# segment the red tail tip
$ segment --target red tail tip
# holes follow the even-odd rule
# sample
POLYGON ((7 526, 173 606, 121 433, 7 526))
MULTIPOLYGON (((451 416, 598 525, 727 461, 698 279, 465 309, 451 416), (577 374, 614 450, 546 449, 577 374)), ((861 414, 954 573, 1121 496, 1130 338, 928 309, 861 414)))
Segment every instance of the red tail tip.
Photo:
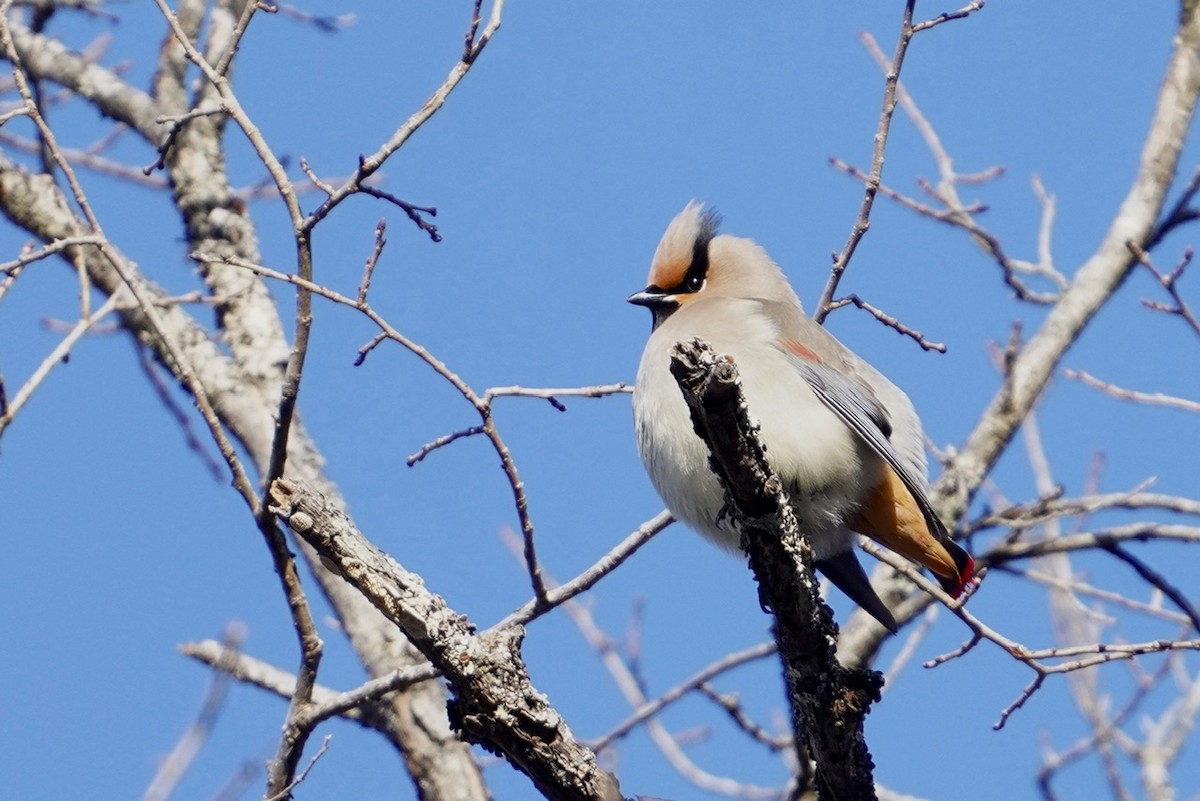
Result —
POLYGON ((953 590, 950 594, 952 598, 968 597, 973 593, 980 583, 980 579, 974 575, 974 563, 972 558, 968 556, 965 564, 959 574, 957 582, 953 590))

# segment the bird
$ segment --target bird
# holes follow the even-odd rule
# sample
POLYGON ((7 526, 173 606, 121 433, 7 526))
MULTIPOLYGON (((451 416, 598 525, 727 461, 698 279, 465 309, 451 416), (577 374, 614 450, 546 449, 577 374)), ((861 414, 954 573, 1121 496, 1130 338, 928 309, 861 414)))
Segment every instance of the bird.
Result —
POLYGON ((952 538, 929 502, 924 437, 919 417, 906 394, 807 315, 782 270, 754 240, 719 233, 720 217, 715 210, 693 200, 670 222, 653 255, 647 286, 626 299, 652 311, 652 330, 641 357, 633 392, 634 425, 638 451, 653 484, 674 517, 726 550, 739 550, 740 537, 726 511, 724 490, 709 466, 709 449, 694 431, 687 405, 669 367, 674 345, 697 337, 734 360, 748 408, 757 421, 769 464, 782 480, 801 527, 814 551, 816 569, 893 634, 899 629, 891 612, 877 595, 852 549, 859 533, 928 569, 950 596, 957 598, 975 588, 974 561, 952 538))

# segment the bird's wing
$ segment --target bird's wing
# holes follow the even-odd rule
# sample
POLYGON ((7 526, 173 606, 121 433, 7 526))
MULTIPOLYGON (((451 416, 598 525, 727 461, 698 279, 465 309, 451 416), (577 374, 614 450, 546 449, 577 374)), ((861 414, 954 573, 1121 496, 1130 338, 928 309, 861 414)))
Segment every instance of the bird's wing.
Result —
POLYGON ((779 348, 818 397, 877 454, 890 466, 890 475, 877 488, 871 503, 864 505, 853 528, 869 535, 891 549, 931 569, 946 592, 956 599, 975 587, 973 560, 963 548, 953 541, 941 520, 934 511, 925 492, 924 476, 913 472, 908 461, 898 456, 890 441, 888 430, 879 424, 887 414, 870 388, 863 388, 840 372, 825 365, 813 350, 794 340, 780 339, 779 348), (895 485, 898 480, 916 508, 911 507, 895 485), (915 525, 918 512, 925 526, 915 525))
POLYGON ((827 365, 818 353, 796 340, 784 338, 777 344, 790 363, 805 380, 817 396, 878 455, 891 467, 918 505, 931 533, 939 539, 949 539, 946 528, 931 506, 924 490, 924 478, 914 472, 906 461, 898 456, 889 439, 891 432, 886 411, 869 389, 827 365))

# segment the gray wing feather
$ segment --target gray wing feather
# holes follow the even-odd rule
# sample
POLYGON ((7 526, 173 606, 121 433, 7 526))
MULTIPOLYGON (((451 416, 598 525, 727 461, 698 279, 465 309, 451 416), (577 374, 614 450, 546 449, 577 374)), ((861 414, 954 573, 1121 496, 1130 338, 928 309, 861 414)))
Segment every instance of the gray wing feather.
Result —
POLYGON ((852 382, 835 371, 824 366, 804 359, 780 347, 791 363, 812 388, 817 396, 871 447, 875 452, 889 464, 915 499, 932 532, 940 539, 948 536, 945 526, 932 508, 926 495, 924 477, 914 472, 908 459, 902 459, 896 452, 887 435, 887 427, 879 424, 880 419, 887 420, 886 414, 877 400, 861 392, 852 382))
POLYGON ((909 475, 916 478, 923 490, 927 486, 925 445, 920 421, 907 395, 869 364, 854 354, 824 328, 790 304, 761 300, 761 312, 775 324, 780 337, 801 342, 814 353, 823 364, 843 376, 847 384, 880 410, 885 424, 880 427, 895 453, 908 468, 909 475))

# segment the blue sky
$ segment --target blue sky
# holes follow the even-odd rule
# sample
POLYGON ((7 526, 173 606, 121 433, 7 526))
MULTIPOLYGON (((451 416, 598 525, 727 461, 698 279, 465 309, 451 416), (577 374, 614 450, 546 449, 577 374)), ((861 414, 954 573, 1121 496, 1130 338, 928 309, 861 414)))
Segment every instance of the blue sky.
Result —
MULTIPOLYGON (((718 206, 727 231, 759 240, 811 305, 856 216, 862 189, 827 163, 830 155, 867 167, 884 81, 857 38, 868 30, 890 54, 900 22, 899 3, 510 3, 503 28, 447 105, 384 169, 384 188, 414 203, 437 205, 442 242, 435 245, 391 206, 356 198, 318 228, 316 279, 352 294, 380 216, 388 218, 388 243, 372 289, 375 308, 475 386, 570 386, 632 379, 650 321, 623 299, 644 284, 650 256, 666 223, 692 197, 718 206)), ((0 615, 0 777, 12 798, 136 797, 195 711, 208 675, 175 651, 180 642, 217 636, 230 620, 246 622, 248 653, 291 668, 295 643, 262 540, 226 480, 214 480, 150 389, 124 336, 84 340, 7 432, 0 461, 7 600, 0 615)), ((902 76, 963 173, 1003 165, 1003 177, 963 193, 991 207, 980 219, 1019 257, 1034 258, 1040 209, 1029 183, 1035 173, 1058 199, 1054 259, 1069 274, 1093 249, 1129 185, 1172 37, 1177 5, 1063 3, 1000 3, 916 38, 902 76)), ((374 333, 369 322, 346 309, 319 303, 300 409, 363 531, 482 627, 526 600, 527 583, 499 534, 516 523, 506 482, 485 442, 461 441, 409 469, 403 460, 429 439, 476 422, 470 407, 420 361, 386 345, 355 369, 354 352, 374 333)), ((332 36, 278 15, 256 17, 234 75, 239 97, 277 153, 306 159, 320 175, 345 176, 435 89, 460 52, 470 3, 366 1, 318 10, 357 13, 356 22, 332 36)), ((963 235, 881 200, 844 285, 950 348, 932 355, 852 309, 833 314, 829 328, 911 394, 934 444, 960 444, 998 384, 986 345, 1007 339, 1014 318, 1033 331, 1043 312, 1014 302, 994 267, 963 235)), ((965 639, 966 628, 944 615, 867 722, 879 781, 894 790, 930 798, 1030 798, 1043 741, 1063 748, 1086 730, 1056 678, 998 733, 990 726, 1032 675, 990 646, 930 672, 918 664, 965 639)), ((565 415, 532 398, 500 401, 497 416, 527 485, 541 554, 550 573, 568 579, 661 508, 634 452, 628 397, 568 400, 565 415)), ((720 655, 769 636, 745 565, 675 526, 584 599, 613 637, 623 637, 635 606, 643 609, 641 663, 651 692, 662 692, 720 655)), ((1154 475, 1158 492, 1197 495, 1196 415, 1125 405, 1059 377, 1038 411, 1057 479, 1069 494, 1082 493, 1094 454, 1104 452, 1103 490, 1126 490, 1154 475)), ((1146 275, 1135 274, 1064 362, 1128 387, 1200 398, 1195 343, 1179 322, 1141 308, 1139 297, 1162 297, 1146 275)), ((561 613, 532 623, 525 649, 533 678, 582 738, 601 735, 629 711, 596 658, 561 613)), ((199 286, 165 197, 82 173, 108 235, 156 281, 180 293, 199 286)), ((73 275, 49 261, 27 272, 0 305, 0 365, 11 392, 58 341, 42 318, 70 319, 78 304, 73 275)), ((285 706, 253 689, 238 688, 178 799, 209 799, 242 762, 271 755, 285 706)), ((300 797, 412 797, 400 763, 380 740, 347 724, 332 724, 333 744, 301 790, 300 797)), ((712 729, 688 751, 705 769, 757 784, 781 784, 784 770, 738 736, 705 700, 684 700, 664 717, 673 730, 712 729)), ((149 4, 114 5, 121 23, 62 21, 63 36, 75 47, 111 33, 105 65, 129 59, 131 80, 145 87, 165 27, 149 4)), ((988 624, 1035 648, 1052 645, 1045 594, 1018 580, 994 575, 971 604, 988 624)), ((639 731, 623 743, 617 765, 626 794, 707 799, 676 776, 639 731)), ((910 123, 897 113, 884 181, 909 193, 936 169, 910 123)), ((777 666, 765 662, 719 681, 770 725, 784 706, 777 666)), ((251 205, 267 264, 291 272, 293 250, 281 206, 261 200, 251 205)), ((321 619, 328 646, 321 681, 348 689, 363 677, 333 625, 321 619)), ((103 133, 94 112, 65 108, 51 117, 66 144, 84 147, 103 133)), ((1189 548, 1138 551, 1188 590, 1200 562, 1189 548)), ((1036 494, 1018 444, 993 477, 1009 500, 1036 494)), ((1062 776, 1063 797, 1097 797, 1104 787, 1095 759, 1062 776)), ((1134 588, 1128 568, 1085 556, 1077 568, 1114 590, 1134 588)), ((486 771, 498 799, 534 797, 530 784, 501 764, 486 771)), ((262 179, 248 146, 230 131, 230 169, 243 186, 262 179)), ((1155 256, 1166 267, 1195 236, 1193 227, 1171 238, 1155 256)), ((140 166, 154 157, 130 136, 114 154, 140 166)), ((1119 700, 1131 682, 1124 664, 1100 672, 1119 700)), ((1175 769, 1182 798, 1200 792, 1200 769, 1175 769)), ((24 236, 1 224, 0 260, 11 258, 24 236)), ((1120 632, 1131 638, 1166 635, 1141 621, 1120 632)), ((1181 161, 1185 175, 1198 160, 1194 140, 1181 161)), ((919 17, 945 10, 922 2, 919 17)))

